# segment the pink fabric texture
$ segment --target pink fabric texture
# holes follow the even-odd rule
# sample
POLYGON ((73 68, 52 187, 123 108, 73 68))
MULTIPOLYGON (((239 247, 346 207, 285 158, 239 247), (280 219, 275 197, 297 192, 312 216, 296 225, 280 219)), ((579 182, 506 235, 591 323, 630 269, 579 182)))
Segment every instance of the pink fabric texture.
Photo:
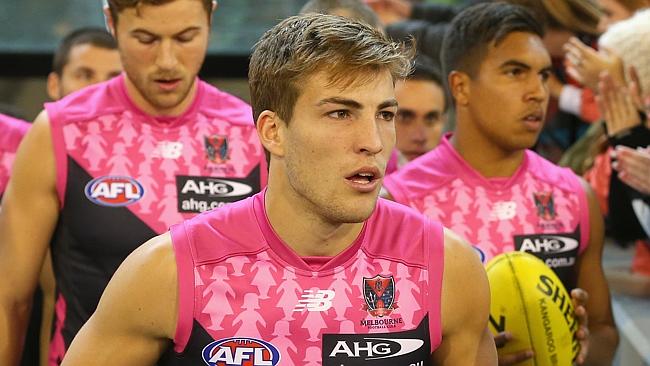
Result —
MULTIPOLYGON (((172 228, 175 251, 185 253, 177 257, 179 270, 185 271, 182 288, 181 310, 178 327, 185 334, 192 321, 197 321, 215 341, 235 335, 263 339, 270 342, 282 352, 282 365, 301 365, 306 361, 320 361, 321 338, 324 333, 366 334, 409 330, 417 327, 428 313, 429 319, 431 349, 435 349, 441 342, 440 301, 443 265, 443 240, 442 227, 400 205, 382 199, 355 241, 343 252, 329 260, 323 260, 319 268, 313 268, 319 261, 305 261, 279 238, 269 223, 264 209, 264 192, 250 198, 198 216, 172 228), (364 308, 364 279, 383 276, 394 281, 394 307, 380 319, 389 319, 392 325, 371 327, 368 322, 378 318, 364 308), (298 305, 305 294, 325 294, 323 311, 306 311, 298 305), (187 268, 187 255, 192 255, 193 268, 187 268), (191 307, 195 310, 192 319, 187 313, 191 307), (193 288, 193 295, 189 294, 188 288, 193 288)), ((179 336, 175 350, 180 353, 185 345, 179 336)))
POLYGON ((29 123, 6 115, 0 114, 0 197, 4 192, 8 182, 17 150, 22 139, 27 132, 30 125, 29 123))
POLYGON ((580 226, 580 252, 584 251, 589 241, 589 219, 586 195, 577 176, 568 169, 558 167, 531 151, 526 151, 523 163, 511 177, 486 179, 466 163, 449 142, 450 135, 446 135, 436 149, 416 159, 394 174, 384 178, 384 186, 396 201, 411 207, 451 229, 483 252, 486 261, 503 252, 515 250, 515 236, 542 234, 575 233, 580 226))

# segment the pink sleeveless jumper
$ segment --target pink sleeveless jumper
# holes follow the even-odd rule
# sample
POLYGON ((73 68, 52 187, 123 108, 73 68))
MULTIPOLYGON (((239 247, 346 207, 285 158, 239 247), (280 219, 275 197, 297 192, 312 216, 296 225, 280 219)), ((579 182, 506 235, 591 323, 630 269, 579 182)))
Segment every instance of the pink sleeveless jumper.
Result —
POLYGON ((589 240, 589 213, 586 195, 578 177, 567 168, 561 168, 547 161, 532 151, 526 150, 522 166, 509 178, 485 178, 463 160, 450 143, 448 134, 436 149, 414 160, 396 173, 385 178, 384 187, 397 202, 407 205, 450 228, 477 248, 485 261, 503 252, 517 250, 529 252, 544 260, 558 275, 569 289, 575 287, 576 265, 578 255, 586 248, 589 240))
POLYGON ((381 200, 353 244, 333 258, 301 258, 278 237, 269 223, 264 206, 264 193, 202 215, 171 228, 178 269, 180 308, 173 350, 164 356, 159 365, 193 365, 206 364, 211 366, 244 365, 430 365, 431 354, 441 342, 440 300, 443 265, 443 234, 441 226, 398 204, 381 200))
POLYGON ((50 354, 50 364, 57 365, 74 336, 94 311, 104 288, 119 265, 135 248, 152 237, 166 231, 171 226, 197 214, 254 195, 266 184, 266 164, 263 149, 258 139, 250 107, 244 102, 197 79, 196 97, 185 113, 177 117, 153 117, 140 110, 129 97, 126 91, 124 75, 107 82, 88 87, 57 102, 45 104, 50 121, 57 168, 57 190, 61 204, 60 216, 51 245, 57 284, 56 316, 50 354))

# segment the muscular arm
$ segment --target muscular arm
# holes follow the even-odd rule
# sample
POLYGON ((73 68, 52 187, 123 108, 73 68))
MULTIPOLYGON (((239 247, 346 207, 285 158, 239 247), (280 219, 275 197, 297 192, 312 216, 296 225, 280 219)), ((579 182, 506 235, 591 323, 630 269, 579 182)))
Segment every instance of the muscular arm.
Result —
POLYGON ((3 200, 0 216, 0 299, 0 365, 14 365, 18 363, 23 345, 25 330, 29 315, 33 293, 36 286, 43 261, 58 217, 59 203, 56 188, 55 162, 51 139, 51 134, 47 114, 43 111, 38 117, 19 148, 13 168, 13 173, 3 200))
POLYGON ((593 192, 587 183, 583 181, 583 185, 588 197, 590 221, 590 240, 587 248, 580 258, 578 264, 578 286, 588 293, 586 308, 588 315, 589 339, 589 349, 585 365, 611 365, 618 342, 618 334, 613 319, 609 289, 605 278, 602 266, 602 256, 604 237, 603 218, 593 192))
POLYGON ((132 366, 154 365, 173 339, 176 327, 177 301, 177 286, 176 267, 170 235, 167 233, 150 240, 132 253, 121 265, 107 286, 95 312, 74 339, 63 361, 63 366, 86 365, 117 365, 132 366))
POLYGON ((433 359, 436 365, 497 365, 497 354, 493 338, 487 327, 488 322, 490 297, 488 281, 485 271, 474 250, 449 231, 445 231, 445 254, 442 293, 442 327, 443 335, 441 346, 434 352, 433 359))

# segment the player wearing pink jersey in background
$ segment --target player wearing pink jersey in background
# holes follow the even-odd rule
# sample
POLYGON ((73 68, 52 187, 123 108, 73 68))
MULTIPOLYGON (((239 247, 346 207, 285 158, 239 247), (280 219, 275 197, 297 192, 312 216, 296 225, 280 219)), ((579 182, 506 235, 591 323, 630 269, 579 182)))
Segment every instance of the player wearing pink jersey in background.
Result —
MULTIPOLYGON (((547 82, 551 65, 550 58, 542 42, 542 28, 527 10, 513 5, 501 4, 482 4, 466 10, 456 17, 445 37, 442 58, 456 109, 456 127, 454 133, 444 137, 439 147, 412 162, 394 175, 386 177, 384 185, 392 198, 438 220, 477 246, 487 260, 500 253, 515 250, 527 251, 539 257, 557 272, 577 303, 576 314, 581 324, 577 334, 582 347, 577 363, 592 365, 611 364, 618 338, 612 315, 608 288, 602 269, 603 228, 602 217, 592 191, 587 184, 568 170, 553 165, 528 149, 534 145, 541 130, 549 97, 547 82)), ((533 353, 523 352, 500 358, 500 364, 514 364, 531 357, 533 353)), ((511 335, 503 333, 497 337, 497 345, 509 339, 511 335)))
POLYGON ((342 365, 388 364, 439 365, 496 365, 495 344, 486 326, 490 299, 486 276, 473 249, 437 224, 402 206, 383 200, 377 201, 384 169, 395 140, 394 119, 397 108, 394 91, 394 81, 407 75, 410 65, 409 53, 372 27, 336 16, 308 14, 287 19, 263 35, 251 58, 249 76, 253 108, 261 141, 271 156, 268 189, 252 198, 200 215, 145 243, 125 261, 108 286, 94 315, 79 333, 64 361, 64 365, 171 365, 342 365))
MULTIPOLYGON (((116 40, 125 74, 81 90, 46 106, 23 141, 0 215, 0 275, 4 280, 0 287, 0 365, 15 365, 19 357, 32 295, 45 251, 51 246, 57 293, 49 363, 58 365, 74 336, 93 312, 106 285, 121 262, 145 240, 167 231, 170 226, 201 212, 255 194, 265 185, 267 168, 262 146, 257 136, 249 105, 199 80, 197 74, 205 57, 215 2, 208 0, 109 0, 105 16, 116 40)), ((67 89, 63 82, 59 88, 63 93, 67 89)))
POLYGON ((27 132, 30 126, 28 122, 4 114, 0 114, 0 198, 1 198, 5 190, 18 147, 23 137, 27 132))

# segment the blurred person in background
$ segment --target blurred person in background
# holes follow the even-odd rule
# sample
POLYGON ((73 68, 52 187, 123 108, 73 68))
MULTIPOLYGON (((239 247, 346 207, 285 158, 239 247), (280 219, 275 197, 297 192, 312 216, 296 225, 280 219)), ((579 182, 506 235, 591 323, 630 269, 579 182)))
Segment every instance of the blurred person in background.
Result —
POLYGON ((58 100, 71 93, 90 85, 108 80, 119 75, 122 71, 121 63, 116 41, 110 33, 100 28, 87 27, 78 29, 73 31, 63 38, 54 54, 52 69, 47 80, 47 94, 53 100, 58 100))
POLYGON ((387 169, 386 174, 392 173, 408 162, 424 154, 437 146, 446 120, 447 103, 444 88, 444 82, 439 71, 428 57, 422 54, 418 54, 415 59, 414 68, 407 78, 396 83, 395 92, 398 103, 398 109, 395 118, 396 142, 396 153, 392 156, 387 169))

